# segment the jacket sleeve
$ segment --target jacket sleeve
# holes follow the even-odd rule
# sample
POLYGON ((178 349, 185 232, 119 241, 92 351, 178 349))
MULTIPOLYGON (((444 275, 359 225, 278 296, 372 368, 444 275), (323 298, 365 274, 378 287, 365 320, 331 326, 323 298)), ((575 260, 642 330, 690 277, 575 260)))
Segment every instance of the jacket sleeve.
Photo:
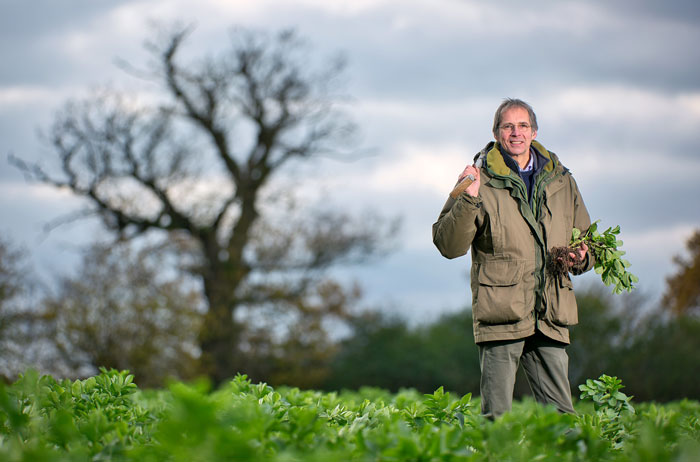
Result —
POLYGON ((442 210, 436 223, 433 224, 432 230, 433 242, 444 257, 451 259, 465 255, 468 251, 476 234, 477 228, 477 219, 482 203, 481 198, 471 196, 464 192, 455 199, 449 197, 442 210))
MULTIPOLYGON (((574 204, 574 226, 578 229, 585 233, 591 225, 590 217, 576 182, 572 176, 571 179, 571 186, 573 190, 574 204)), ((595 261, 594 255, 590 251, 586 253, 586 257, 582 263, 572 268, 572 272, 575 276, 586 272, 593 268, 595 261)))

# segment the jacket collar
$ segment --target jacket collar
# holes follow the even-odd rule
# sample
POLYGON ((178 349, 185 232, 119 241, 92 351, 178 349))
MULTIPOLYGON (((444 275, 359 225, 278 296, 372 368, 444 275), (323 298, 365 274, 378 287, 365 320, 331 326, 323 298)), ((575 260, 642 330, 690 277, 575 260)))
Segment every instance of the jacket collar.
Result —
MULTIPOLYGON (((486 164, 487 168, 497 175, 504 176, 509 176, 512 171, 505 162, 501 153, 499 143, 492 141, 484 148, 482 152, 486 151, 486 164)), ((555 167, 555 163, 558 163, 555 157, 550 155, 550 152, 541 144, 533 139, 531 146, 543 157, 547 160, 542 170, 549 172, 553 171, 555 167)))

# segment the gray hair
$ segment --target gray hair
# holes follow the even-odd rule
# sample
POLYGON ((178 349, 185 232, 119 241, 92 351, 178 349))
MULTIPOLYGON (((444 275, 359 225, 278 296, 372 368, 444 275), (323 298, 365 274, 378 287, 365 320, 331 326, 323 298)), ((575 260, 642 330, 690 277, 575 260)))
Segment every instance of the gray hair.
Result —
POLYGON ((531 128, 536 131, 538 127, 535 113, 533 109, 529 104, 522 100, 513 98, 505 98, 496 111, 494 118, 493 133, 497 133, 499 127, 501 122, 502 114, 507 110, 514 107, 520 107, 527 110, 529 116, 531 128))

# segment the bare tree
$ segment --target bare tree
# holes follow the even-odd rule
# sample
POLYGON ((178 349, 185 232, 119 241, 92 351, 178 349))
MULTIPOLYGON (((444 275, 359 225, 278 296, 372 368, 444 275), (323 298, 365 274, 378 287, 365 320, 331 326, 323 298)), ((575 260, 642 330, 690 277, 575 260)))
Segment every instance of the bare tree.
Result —
POLYGON ((0 377, 8 380, 14 377, 17 367, 12 363, 16 363, 17 342, 19 337, 16 333, 27 320, 23 319, 22 304, 19 300, 27 288, 23 260, 24 256, 22 252, 14 248, 10 241, 0 235, 0 355, 3 359, 0 363, 0 377))
POLYGON ((23 261, 24 255, 22 251, 15 249, 9 241, 0 235, 0 315, 4 315, 11 311, 15 300, 26 290, 25 275, 25 270, 23 261))
POLYGON ((161 253, 148 247, 136 250, 126 243, 115 246, 94 245, 87 249, 81 266, 76 275, 62 278, 58 290, 44 300, 42 316, 46 336, 57 350, 73 375, 80 375, 79 370, 94 374, 100 366, 133 372, 140 386, 161 386, 166 378, 191 379, 196 373, 196 359, 199 355, 196 330, 200 322, 203 303, 200 292, 179 273, 162 271, 163 260, 161 253))
POLYGON ((45 331, 42 316, 40 299, 45 289, 38 281, 30 266, 25 250, 17 247, 7 238, 0 236, 0 379, 12 381, 29 366, 45 371, 64 373, 65 369, 51 367, 60 357, 50 343, 43 335, 45 331))
POLYGON ((30 177, 70 191, 87 199, 85 214, 96 214, 113 234, 123 240, 160 232, 190 251, 190 271, 200 278, 208 307, 199 335, 203 371, 218 383, 238 371, 243 363, 240 348, 246 324, 237 313, 270 305, 292 310, 303 305, 297 301, 312 294, 330 266, 347 260, 361 261, 383 249, 394 224, 378 218, 353 218, 339 211, 320 208, 308 215, 293 207, 278 215, 287 197, 284 188, 270 188, 272 178, 295 160, 307 161, 318 155, 337 154, 349 141, 354 128, 337 108, 337 98, 331 90, 343 67, 336 59, 318 72, 295 32, 283 32, 274 37, 238 30, 232 36, 231 47, 221 55, 181 64, 179 57, 189 30, 178 29, 156 45, 148 45, 154 59, 150 73, 162 91, 158 100, 147 105, 113 92, 98 94, 79 103, 69 102, 56 117, 49 138, 61 166, 57 170, 12 159, 30 177))

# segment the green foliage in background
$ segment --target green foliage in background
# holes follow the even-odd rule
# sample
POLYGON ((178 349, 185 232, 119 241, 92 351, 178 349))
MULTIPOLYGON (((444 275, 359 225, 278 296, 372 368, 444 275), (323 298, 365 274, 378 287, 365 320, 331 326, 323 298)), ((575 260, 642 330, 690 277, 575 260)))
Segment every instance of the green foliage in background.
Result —
POLYGON ((431 394, 421 394, 411 388, 394 393, 375 388, 329 393, 255 383, 241 375, 213 391, 205 381, 189 384, 174 382, 165 390, 137 390, 129 373, 103 369, 100 375, 83 380, 61 381, 29 371, 10 386, 0 385, 0 461, 46 460, 77 461, 327 461, 511 461, 532 460, 559 461, 696 460, 700 455, 700 402, 687 401, 661 406, 640 404, 635 414, 617 379, 605 376, 585 384, 581 390, 595 402, 593 410, 585 401, 577 404, 579 415, 564 415, 527 399, 515 403, 513 411, 492 422, 478 415, 478 402, 469 395, 455 396, 441 388, 431 394))
POLYGON ((454 313, 447 313, 430 323, 411 326, 404 320, 376 312, 353 321, 353 335, 346 338, 340 343, 338 351, 330 365, 331 373, 328 379, 317 388, 335 390, 344 388, 357 389, 363 386, 372 386, 396 392, 405 387, 411 387, 425 393, 431 392, 442 386, 446 389, 464 394, 479 388, 479 371, 478 350, 473 338, 472 316, 470 309, 454 313))
POLYGON ((575 249, 585 242, 595 259, 594 269, 596 273, 601 275, 602 282, 608 286, 613 285, 613 293, 620 294, 624 291, 631 292, 634 288, 634 284, 640 280, 626 269, 631 265, 629 261, 621 257, 626 253, 619 248, 623 245, 623 241, 616 239, 620 232, 620 226, 609 228, 601 233, 597 230, 599 220, 596 220, 584 234, 577 228, 573 228, 570 246, 575 249))
POLYGON ((579 324, 571 328, 571 343, 567 348, 569 359, 569 373, 572 385, 585 383, 588 378, 597 377, 605 373, 618 377, 625 385, 625 392, 640 401, 670 402, 685 399, 700 400, 700 389, 697 382, 697 372, 700 361, 700 316, 670 316, 666 311, 648 309, 649 294, 638 291, 620 296, 608 293, 601 285, 593 289, 577 291, 576 297, 579 310, 579 324))

